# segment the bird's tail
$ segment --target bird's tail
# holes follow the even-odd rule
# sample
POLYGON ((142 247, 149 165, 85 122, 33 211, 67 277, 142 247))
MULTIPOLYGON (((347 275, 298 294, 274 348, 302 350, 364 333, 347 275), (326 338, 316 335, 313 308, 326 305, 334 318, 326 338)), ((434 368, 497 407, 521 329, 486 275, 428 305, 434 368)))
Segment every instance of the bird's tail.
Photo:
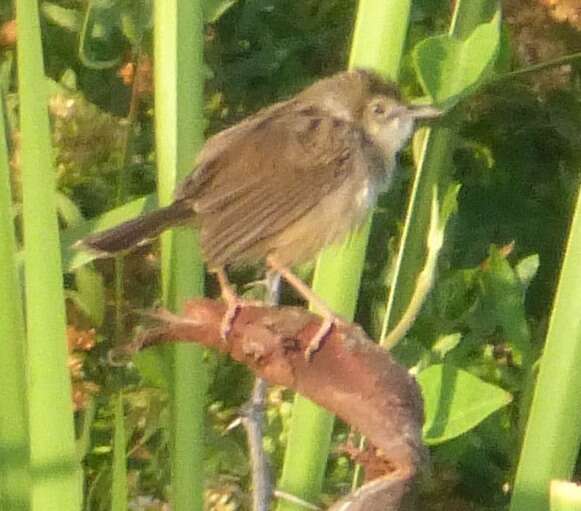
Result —
POLYGON ((165 230, 192 220, 194 216, 191 204, 185 201, 176 201, 170 205, 156 210, 107 230, 93 234, 75 243, 74 248, 96 253, 101 257, 105 257, 129 250, 146 243, 159 235, 165 230))

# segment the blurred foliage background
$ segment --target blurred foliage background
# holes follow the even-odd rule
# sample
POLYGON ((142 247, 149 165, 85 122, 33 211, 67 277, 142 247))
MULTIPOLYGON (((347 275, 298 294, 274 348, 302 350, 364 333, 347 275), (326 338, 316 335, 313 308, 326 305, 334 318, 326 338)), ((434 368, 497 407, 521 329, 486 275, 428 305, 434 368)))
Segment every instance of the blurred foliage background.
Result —
MULTIPOLYGON (((454 155, 455 179, 461 183, 458 212, 447 235, 436 286, 413 329, 396 353, 409 366, 421 367, 444 359, 521 398, 523 374, 513 359, 511 323, 518 317, 538 355, 541 350, 571 212, 580 182, 581 158, 581 107, 579 60, 533 72, 494 80, 461 105, 460 141, 454 155)), ((104 212, 119 204, 119 179, 124 179, 124 201, 155 191, 155 156, 153 149, 152 21, 150 0, 56 0, 40 2, 46 70, 52 82, 50 109, 60 197, 59 208, 63 229, 104 212), (133 137, 128 159, 125 153, 127 132, 133 137)), ((354 0, 206 0, 206 133, 213 134, 268 104, 287 97, 316 80, 345 67, 356 4, 354 0)), ((88 420, 91 424, 85 459, 87 509, 108 510, 107 490, 110 486, 114 405, 110 398, 121 388, 125 389, 130 493, 134 509, 165 509, 169 478, 166 395, 153 374, 141 374, 134 366, 110 368, 106 357, 116 336, 113 263, 98 260, 96 272, 88 267, 66 276, 70 363, 79 428, 88 420)), ((492 415, 471 431, 433 448, 434 475, 432 509, 500 509, 507 503, 507 483, 512 477, 527 396, 492 415)), ((248 460, 242 431, 225 432, 251 388, 251 376, 224 358, 208 353, 207 362, 213 377, 208 402, 207 508, 217 510, 248 509, 248 460)), ((581 10, 577 0, 505 0, 504 5, 504 38, 496 75, 581 52, 581 10)), ((401 169, 393 189, 382 198, 375 214, 357 318, 374 337, 378 336, 413 167, 411 149, 401 158, 401 169)), ((0 1, 0 81, 7 98, 13 189, 18 211, 20 188, 14 55, 17 36, 12 2, 0 1)), ((139 317, 131 312, 155 304, 159 292, 157 251, 147 246, 126 258, 123 338, 128 339, 139 317)), ((265 444, 276 469, 280 468, 290 410, 290 396, 283 388, 270 389, 265 444)), ((425 36, 446 31, 452 7, 450 0, 416 0, 413 5, 409 50, 425 36)), ((343 454, 332 454, 325 491, 331 496, 349 488, 351 463, 343 454)), ((407 51, 401 84, 408 97, 422 95, 407 51)), ((348 429, 339 423, 333 440, 336 448, 346 441, 348 429)), ((238 277, 246 282, 260 275, 251 268, 238 277)), ((306 277, 313 268, 306 266, 300 272, 306 277)), ((216 293, 210 280, 207 293, 216 293)))

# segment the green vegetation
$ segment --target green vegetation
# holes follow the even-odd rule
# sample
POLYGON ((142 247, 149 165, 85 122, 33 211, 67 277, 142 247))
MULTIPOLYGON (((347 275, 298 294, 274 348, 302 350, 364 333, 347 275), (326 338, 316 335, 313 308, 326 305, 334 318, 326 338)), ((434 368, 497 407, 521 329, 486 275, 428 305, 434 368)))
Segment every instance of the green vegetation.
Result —
MULTIPOLYGON (((432 456, 431 479, 422 485, 426 508, 529 511, 579 508, 574 488, 549 482, 578 478, 581 397, 577 363, 581 356, 580 267, 581 98, 578 51, 579 22, 569 1, 511 1, 477 0, 439 0, 231 0, 109 0, 17 0, 0 2, 0 84, 2 88, 0 150, 0 508, 20 511, 160 509, 170 501, 175 511, 249 509, 250 479, 248 454, 243 431, 227 429, 252 388, 252 375, 225 358, 190 345, 144 351, 127 364, 114 364, 109 351, 131 340, 133 330, 147 321, 141 311, 159 303, 178 311, 189 296, 218 294, 214 278, 205 276, 193 230, 179 229, 123 258, 102 261, 70 249, 80 237, 167 202, 207 136, 333 72, 349 67, 370 66, 399 81, 407 98, 448 108, 448 115, 432 130, 420 130, 404 155, 393 188, 384 195, 365 229, 298 270, 338 312, 361 323, 374 339, 387 341, 421 285, 431 292, 407 335, 392 350, 417 377, 424 391, 426 419, 423 436, 432 456)), ((341 449, 350 434, 349 427, 284 389, 271 388, 268 395, 265 444, 279 489, 324 507, 350 490, 356 469, 341 449)), ((232 275, 240 291, 262 275, 260 267, 239 269, 232 275)), ((300 505, 279 499, 277 509, 301 509, 300 505)), ((297 297, 285 291, 283 301, 297 304, 297 297)))

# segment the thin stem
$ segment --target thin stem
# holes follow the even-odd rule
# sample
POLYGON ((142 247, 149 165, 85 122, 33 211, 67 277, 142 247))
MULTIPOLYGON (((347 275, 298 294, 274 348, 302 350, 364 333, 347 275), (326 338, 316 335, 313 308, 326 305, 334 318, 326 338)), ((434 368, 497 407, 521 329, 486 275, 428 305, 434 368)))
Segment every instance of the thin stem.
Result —
MULTIPOLYGON (((122 134, 123 138, 121 146, 121 156, 117 184, 115 205, 118 207, 124 202, 126 196, 127 182, 127 175, 126 171, 133 153, 133 128, 136 121, 139 104, 139 95, 141 74, 140 69, 142 61, 141 46, 141 36, 134 49, 134 53, 135 70, 130 101, 127 115, 124 121, 124 129, 122 134)), ((123 308, 124 294, 124 255, 115 256, 114 264, 115 268, 115 344, 120 343, 124 330, 124 312, 123 308)))
POLYGON ((252 511, 266 511, 269 509, 272 496, 272 482, 268 460, 263 447, 263 441, 264 433, 263 429, 264 409, 266 397, 266 393, 268 385, 266 381, 260 378, 256 378, 251 398, 243 407, 241 413, 241 422, 246 432, 251 464, 253 490, 252 497, 252 511))
POLYGON ((443 245, 443 229, 440 225, 438 197, 437 189, 435 186, 433 195, 430 228, 428 236, 427 247, 428 252, 426 258, 425 265, 418 275, 417 282, 408 306, 395 327, 386 335, 382 335, 380 339, 380 344, 388 350, 393 349, 408 332, 421 310, 435 282, 436 268, 439 253, 443 245))
POLYGON ((529 74, 545 70, 546 69, 563 65, 573 62, 581 58, 581 52, 571 54, 544 62, 536 64, 519 69, 493 77, 488 83, 488 85, 501 81, 517 78, 529 74))
MULTIPOLYGON (((263 445, 264 431, 263 433, 264 410, 268 385, 264 379, 256 378, 251 398, 244 406, 242 412, 241 422, 246 431, 251 461, 253 489, 253 511, 265 511, 269 509, 273 491, 269 463, 263 445)), ((280 274, 276 272, 269 272, 267 276, 266 294, 265 301, 268 305, 274 306, 280 303, 280 274)))

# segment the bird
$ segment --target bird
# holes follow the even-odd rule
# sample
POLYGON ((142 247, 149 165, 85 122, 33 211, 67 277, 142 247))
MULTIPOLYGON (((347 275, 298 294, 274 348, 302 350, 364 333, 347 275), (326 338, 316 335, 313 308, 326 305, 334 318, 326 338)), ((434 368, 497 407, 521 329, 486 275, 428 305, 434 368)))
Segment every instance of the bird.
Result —
POLYGON ((199 229, 202 254, 209 271, 216 273, 227 307, 222 326, 222 335, 226 338, 238 311, 243 304, 228 281, 226 268, 262 263, 270 270, 277 272, 301 295, 315 305, 324 320, 308 352, 315 352, 338 318, 322 299, 292 272, 292 267, 313 259, 323 248, 339 242, 364 223, 379 194, 388 189, 395 173, 397 156, 412 135, 417 121, 438 118, 442 112, 431 106, 413 106, 404 101, 397 84, 366 68, 340 72, 317 81, 289 99, 273 104, 209 138, 197 156, 192 171, 178 187, 172 203, 104 231, 92 234, 76 243, 76 247, 105 257, 128 251, 150 241, 167 229, 182 225, 192 225, 199 229))

